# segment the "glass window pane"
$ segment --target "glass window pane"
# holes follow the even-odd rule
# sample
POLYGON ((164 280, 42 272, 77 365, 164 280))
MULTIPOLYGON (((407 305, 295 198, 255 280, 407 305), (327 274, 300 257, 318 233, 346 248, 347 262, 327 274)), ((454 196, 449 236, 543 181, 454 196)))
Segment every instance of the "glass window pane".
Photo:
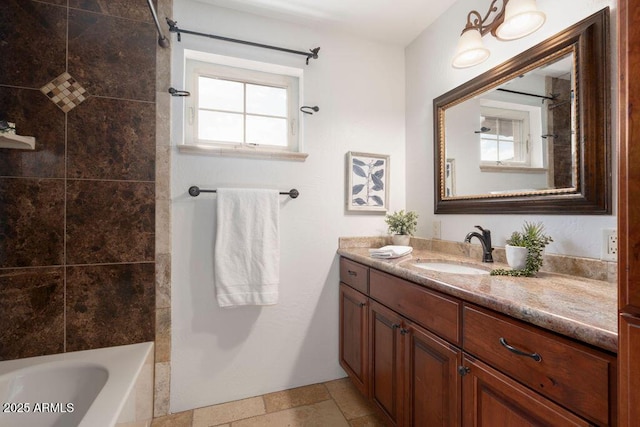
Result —
POLYGON ((491 140, 481 139, 481 161, 498 161, 498 146, 497 141, 491 140))
POLYGON ((484 117, 481 123, 482 132, 486 134, 491 134, 496 135, 497 133, 497 120, 496 118, 488 117, 484 117))
POLYGON ((511 139, 512 140, 514 135, 513 122, 512 120, 508 120, 502 119, 498 121, 499 129, 499 133, 502 137, 511 139))
POLYGON ((253 116, 246 116, 247 136, 247 143, 262 144, 286 147, 288 144, 287 119, 253 116))
POLYGON ((500 141, 499 148, 499 161, 514 161, 514 143, 511 141, 506 141, 502 140, 504 141, 500 141))
POLYGON ((243 143, 243 118, 242 114, 205 111, 199 111, 198 120, 198 136, 200 140, 220 141, 236 143, 243 143))
POLYGON ((200 76, 198 81, 199 87, 199 108, 222 110, 229 111, 242 112, 244 109, 243 83, 206 77, 200 76))
POLYGON ((247 84, 247 113, 252 114, 260 114, 285 117, 287 116, 287 89, 265 86, 251 84, 247 84))

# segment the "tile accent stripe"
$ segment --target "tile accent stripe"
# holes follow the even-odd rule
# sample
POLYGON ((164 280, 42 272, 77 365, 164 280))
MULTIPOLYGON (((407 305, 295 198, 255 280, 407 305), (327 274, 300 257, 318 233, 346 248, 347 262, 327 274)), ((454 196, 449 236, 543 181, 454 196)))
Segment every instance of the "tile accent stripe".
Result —
POLYGON ((70 111, 86 99, 87 95, 86 91, 68 72, 64 72, 53 80, 45 85, 40 90, 65 113, 70 111))

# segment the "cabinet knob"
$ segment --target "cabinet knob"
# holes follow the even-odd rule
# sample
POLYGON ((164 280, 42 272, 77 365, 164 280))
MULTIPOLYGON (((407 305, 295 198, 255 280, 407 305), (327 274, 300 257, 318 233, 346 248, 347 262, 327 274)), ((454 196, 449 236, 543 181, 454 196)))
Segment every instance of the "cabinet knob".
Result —
POLYGON ((400 332, 402 335, 406 335, 409 331, 408 329, 402 328, 401 327, 400 332))
POLYGON ((362 307, 366 306, 366 303, 365 302, 361 302, 357 305, 360 307, 362 307))
POLYGON ((470 372, 470 368, 465 366, 459 366, 457 370, 458 370, 458 374, 461 376, 465 376, 466 375, 470 372))
POLYGON ((400 328, 401 325, 399 323, 397 324, 392 324, 392 329, 395 329, 400 328))

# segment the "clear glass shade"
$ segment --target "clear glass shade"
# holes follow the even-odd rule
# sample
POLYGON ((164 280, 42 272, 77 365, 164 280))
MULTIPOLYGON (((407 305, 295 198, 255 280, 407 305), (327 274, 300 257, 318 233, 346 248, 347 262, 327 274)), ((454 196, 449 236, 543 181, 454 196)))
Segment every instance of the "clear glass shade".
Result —
POLYGON ((455 55, 452 62, 452 66, 455 68, 464 68, 473 66, 481 63, 489 57, 490 51, 482 45, 482 37, 479 31, 475 29, 471 29, 463 32, 459 39, 455 55))
POLYGON ((546 19, 546 15, 537 9, 536 0, 510 0, 505 7, 504 22, 496 29, 496 37, 501 40, 512 40, 524 37, 538 30, 544 23, 546 19))

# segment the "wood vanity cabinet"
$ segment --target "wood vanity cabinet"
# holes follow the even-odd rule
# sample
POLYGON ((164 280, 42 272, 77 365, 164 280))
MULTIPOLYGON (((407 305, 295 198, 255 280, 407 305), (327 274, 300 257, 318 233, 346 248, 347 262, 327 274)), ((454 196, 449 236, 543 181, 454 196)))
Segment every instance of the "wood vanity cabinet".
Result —
POLYGON ((464 363, 464 368, 467 372, 464 377, 463 384, 463 426, 484 427, 507 426, 517 427, 550 426, 566 427, 573 426, 593 426, 589 422, 580 418, 556 404, 538 395, 512 379, 470 356, 465 354, 464 363))
POLYGON ((340 365, 348 374, 359 391, 365 396, 369 396, 368 349, 368 309, 368 298, 359 292, 344 284, 340 284, 340 342, 339 346, 340 358, 340 365))
POLYGON ((341 264, 340 305, 340 362, 358 389, 375 403, 389 425, 407 427, 463 426, 467 427, 522 426, 615 426, 615 357, 528 324, 440 293, 408 281, 342 258, 341 264), (367 276, 367 284, 356 279, 367 276))

